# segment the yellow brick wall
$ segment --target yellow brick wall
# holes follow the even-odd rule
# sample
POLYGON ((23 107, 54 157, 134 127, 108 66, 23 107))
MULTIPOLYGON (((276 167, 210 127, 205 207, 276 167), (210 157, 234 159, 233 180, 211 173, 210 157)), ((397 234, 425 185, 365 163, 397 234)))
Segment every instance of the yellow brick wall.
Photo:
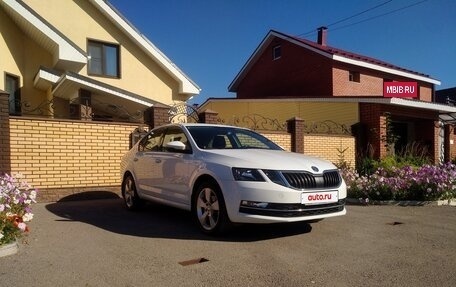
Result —
POLYGON ((308 155, 313 155, 330 161, 334 163, 338 163, 342 154, 346 163, 348 163, 351 167, 355 167, 355 138, 350 136, 314 135, 305 135, 303 141, 304 139, 304 153, 308 155))
MULTIPOLYGON (((355 167, 355 138, 351 136, 329 135, 306 135, 303 137, 304 145, 304 154, 316 156, 327 160, 335 164, 339 163, 342 158, 348 164, 352 167, 355 167)), ((287 133, 273 132, 261 132, 262 135, 268 138, 286 150, 291 152, 291 135, 287 133)))
POLYGON ((277 132, 276 133, 268 131, 269 132, 260 132, 261 134, 269 139, 286 150, 289 151, 291 151, 291 135, 287 133, 283 133, 277 132))
MULTIPOLYGON (((120 189, 120 180, 119 169, 121 157, 129 148, 129 134, 139 126, 132 124, 41 119, 35 118, 22 118, 10 117, 11 152, 11 173, 22 173, 27 181, 35 188, 41 191, 41 200, 58 200, 70 195, 88 191, 113 189, 117 194, 120 189)), ((328 160, 336 164, 339 160, 340 151, 348 148, 344 153, 346 162, 354 166, 355 162, 355 141, 353 137, 345 136, 317 135, 307 135, 303 137, 305 154, 314 155, 328 160)), ((291 151, 291 135, 285 132, 263 131, 262 134, 287 150, 291 151)))
POLYGON ((10 118, 11 150, 11 172, 21 172, 30 184, 35 188, 39 189, 103 187, 108 186, 120 186, 119 168, 121 157, 129 148, 129 135, 138 126, 131 124, 120 124, 89 122, 68 121, 15 118, 10 118))
POLYGON ((220 119, 226 124, 258 129, 264 129, 271 130, 275 129, 277 125, 284 125, 286 128, 286 121, 296 117, 303 119, 308 124, 323 122, 329 120, 345 125, 349 127, 359 121, 358 114, 358 103, 346 103, 330 102, 328 98, 328 102, 313 102, 306 99, 215 99, 211 99, 199 108, 200 111, 209 110, 215 111, 220 119))

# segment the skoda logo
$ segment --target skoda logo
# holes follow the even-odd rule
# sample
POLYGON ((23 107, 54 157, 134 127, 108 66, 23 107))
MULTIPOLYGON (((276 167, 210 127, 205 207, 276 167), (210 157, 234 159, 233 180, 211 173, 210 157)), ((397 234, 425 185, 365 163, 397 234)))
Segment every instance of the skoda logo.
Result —
POLYGON ((318 172, 320 170, 315 166, 311 166, 311 167, 314 172, 318 172))

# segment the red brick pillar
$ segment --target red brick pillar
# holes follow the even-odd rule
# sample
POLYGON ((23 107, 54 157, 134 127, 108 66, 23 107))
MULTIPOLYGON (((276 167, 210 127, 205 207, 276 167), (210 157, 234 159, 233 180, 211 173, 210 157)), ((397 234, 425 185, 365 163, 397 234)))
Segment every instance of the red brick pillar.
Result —
POLYGON ((169 123, 169 112, 168 114, 170 107, 168 106, 159 104, 155 104, 155 105, 145 110, 144 115, 144 121, 151 129, 169 123))
MULTIPOLYGON (((378 134, 379 140, 379 147, 378 145, 379 153, 379 159, 381 159, 387 156, 388 156, 388 151, 387 142, 385 141, 387 137, 387 116, 384 114, 380 115, 379 116, 379 125, 378 130, 379 130, 378 134)), ((391 149, 394 149, 394 146, 392 146, 391 149)))
POLYGON ((11 173, 11 166, 10 145, 10 135, 9 112, 9 93, 4 91, 0 90, 0 175, 6 173, 11 173))
POLYGON ((304 153, 304 120, 300 118, 296 117, 293 118, 288 120, 287 123, 288 132, 291 133, 291 151, 299 153, 304 153))
POLYGON ((433 132, 434 130, 433 139, 433 145, 432 143, 433 149, 433 155, 431 153, 431 157, 433 156, 433 160, 435 164, 439 164, 440 162, 440 151, 441 147, 439 146, 440 128, 440 122, 439 120, 432 122, 434 123, 434 127, 433 132))
POLYGON ((201 113, 199 116, 201 123, 215 124, 219 123, 218 114, 217 112, 213 111, 208 109, 201 113))
POLYGON ((372 148, 372 155, 375 159, 379 159, 387 154, 386 146, 382 143, 381 139, 386 136, 386 116, 382 114, 382 106, 378 104, 364 103, 359 103, 359 113, 360 121, 361 125, 365 127, 363 131, 366 133, 365 137, 367 142, 367 146, 361 147, 362 151, 357 151, 358 154, 364 154, 372 148))

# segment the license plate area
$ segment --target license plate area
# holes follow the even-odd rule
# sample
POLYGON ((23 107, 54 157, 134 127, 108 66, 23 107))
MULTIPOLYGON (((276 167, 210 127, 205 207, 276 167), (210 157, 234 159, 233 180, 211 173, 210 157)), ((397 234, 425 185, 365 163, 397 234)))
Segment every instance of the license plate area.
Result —
POLYGON ((314 205, 321 204, 334 203, 338 201, 338 191, 322 191, 320 192, 302 193, 301 198, 301 203, 307 205, 314 205))

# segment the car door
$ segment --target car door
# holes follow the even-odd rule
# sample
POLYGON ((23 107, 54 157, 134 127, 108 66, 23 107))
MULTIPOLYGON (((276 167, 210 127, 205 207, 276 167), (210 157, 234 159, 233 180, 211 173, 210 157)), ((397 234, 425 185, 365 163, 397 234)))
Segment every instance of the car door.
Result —
POLYGON ((192 150, 187 137, 181 128, 177 126, 172 126, 167 129, 163 137, 162 148, 163 153, 160 153, 159 157, 161 172, 161 178, 157 182, 157 186, 161 191, 161 195, 166 199, 181 204, 189 204, 190 184, 190 178, 197 166, 197 162, 193 158, 192 150), (181 142, 186 146, 185 150, 176 150, 171 148, 167 148, 166 144, 175 141, 181 142))
POLYGON ((152 131, 141 140, 138 146, 138 150, 135 156, 133 166, 134 164, 134 171, 136 178, 138 191, 144 195, 154 197, 159 197, 160 191, 158 187, 156 187, 158 181, 160 181, 162 176, 161 171, 161 163, 160 159, 161 147, 165 129, 163 128, 152 131))

